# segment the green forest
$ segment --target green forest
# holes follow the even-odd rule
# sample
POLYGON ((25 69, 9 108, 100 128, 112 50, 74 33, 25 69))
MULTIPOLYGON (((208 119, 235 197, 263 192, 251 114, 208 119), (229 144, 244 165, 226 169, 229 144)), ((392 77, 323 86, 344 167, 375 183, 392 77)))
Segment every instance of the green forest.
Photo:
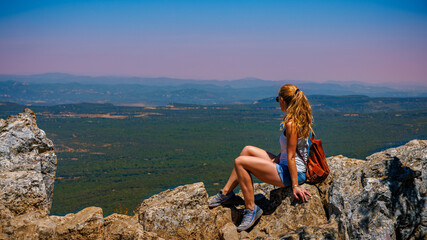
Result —
MULTIPOLYGON (((29 106, 36 113, 38 126, 46 132, 48 138, 53 141, 58 161, 51 215, 63 215, 70 212, 76 212, 88 206, 102 206, 105 216, 118 211, 132 215, 137 206, 145 199, 161 191, 180 185, 203 181, 210 196, 224 185, 232 169, 234 160, 245 145, 253 145, 279 154, 280 123, 284 115, 270 98, 257 104, 225 105, 191 105, 177 104, 158 107, 130 107, 88 103, 50 106, 29 106)), ((324 98, 313 98, 314 128, 317 137, 321 139, 327 156, 343 155, 349 157, 363 159, 375 152, 391 147, 399 146, 415 138, 426 139, 427 107, 425 98, 397 101, 373 100, 361 105, 358 98, 324 98), (416 102, 417 108, 406 109, 401 102, 416 102), (381 101, 383 110, 371 102, 381 101), (349 107, 341 108, 339 102, 349 107)), ((0 118, 21 112, 26 106, 10 103, 0 103, 0 118)))

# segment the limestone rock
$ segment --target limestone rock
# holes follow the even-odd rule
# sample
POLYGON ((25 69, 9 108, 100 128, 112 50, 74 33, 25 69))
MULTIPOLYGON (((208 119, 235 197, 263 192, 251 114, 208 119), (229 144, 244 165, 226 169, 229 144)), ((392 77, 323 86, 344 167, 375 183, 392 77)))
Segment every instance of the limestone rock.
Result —
POLYGON ((229 222, 231 223, 227 223, 221 230, 221 239, 228 240, 239 240, 239 235, 237 231, 237 228, 233 223, 229 222))
POLYGON ((338 235, 336 223, 330 223, 332 224, 328 224, 315 227, 312 226, 308 227, 303 227, 296 230, 280 236, 280 239, 293 240, 300 240, 305 239, 310 240, 314 239, 317 240, 323 240, 340 239, 338 235))
POLYGON ((45 132, 37 127, 35 113, 31 110, 27 108, 21 114, 9 116, 6 120, 0 118, 0 202, 14 214, 18 215, 33 211, 37 211, 45 215, 49 214, 52 201, 55 174, 57 161, 52 142, 46 136, 45 132))
POLYGON ((57 225, 57 229, 58 239, 100 239, 103 234, 103 228, 104 222, 102 209, 97 207, 88 207, 79 212, 75 214, 68 214, 64 217, 59 217, 51 216, 50 218, 55 221, 57 225))
POLYGON ((329 218, 329 211, 328 213, 329 205, 329 189, 334 180, 335 180, 340 176, 346 176, 348 173, 348 169, 361 164, 363 164, 367 161, 357 159, 349 158, 345 157, 341 155, 337 155, 339 156, 328 157, 327 160, 330 171, 329 176, 322 182, 316 185, 319 191, 320 196, 327 215, 329 218))
POLYGON ((146 231, 153 232, 166 239, 218 239, 220 236, 220 230, 227 222, 231 222, 230 216, 231 214, 229 209, 219 209, 209 210, 207 203, 208 196, 203 183, 196 183, 182 186, 173 189, 167 190, 144 200, 138 210, 139 222, 143 226, 146 231))
POLYGON ((112 214, 104 219, 104 229, 105 227, 104 239, 109 240, 139 240, 164 239, 159 237, 154 233, 144 231, 143 227, 138 222, 138 216, 136 215, 132 217, 124 215, 116 214, 112 214))
POLYGON ((17 216, 14 214, 7 208, 3 205, 0 205, 0 239, 56 239, 56 226, 55 222, 51 220, 47 217, 41 217, 39 212, 28 212, 17 216))
POLYGON ((346 174, 336 176, 329 191, 329 209, 331 216, 337 219, 341 236, 346 239, 424 239, 427 235, 426 190, 427 140, 414 140, 403 146, 389 149, 369 156, 365 163, 348 168, 346 174))
MULTIPOLYGON (((278 188, 268 184, 262 183, 260 184, 254 184, 254 192, 256 195, 256 204, 262 208, 264 212, 258 223, 249 231, 248 235, 250 239, 261 238, 267 239, 282 238, 287 235, 292 234, 298 235, 299 232, 303 232, 298 239, 311 239, 308 237, 313 237, 317 239, 321 239, 321 231, 326 236, 337 236, 337 226, 335 222, 330 222, 327 217, 318 189, 314 185, 304 184, 301 187, 309 191, 312 196, 307 202, 303 203, 293 197, 292 188, 278 188), (315 232, 311 229, 317 229, 315 232)), ((323 239, 329 239, 326 237, 323 239)), ((239 224, 240 222, 235 223, 239 224)))
POLYGON ((202 183, 196 183, 175 188, 153 196, 142 203, 138 211, 140 223, 146 231, 154 232, 165 239, 178 239, 182 238, 197 239, 256 239, 278 239, 283 235, 298 231, 316 236, 317 231, 323 232, 326 240, 330 236, 337 236, 337 224, 328 222, 317 187, 306 184, 302 186, 312 193, 311 199, 306 203, 301 203, 294 199, 290 188, 276 188, 271 185, 263 183, 259 184, 254 184, 257 204, 264 210, 264 214, 257 224, 250 231, 238 233, 236 227, 241 222, 241 212, 245 206, 229 207, 218 207, 210 210, 207 205, 207 194, 202 183))

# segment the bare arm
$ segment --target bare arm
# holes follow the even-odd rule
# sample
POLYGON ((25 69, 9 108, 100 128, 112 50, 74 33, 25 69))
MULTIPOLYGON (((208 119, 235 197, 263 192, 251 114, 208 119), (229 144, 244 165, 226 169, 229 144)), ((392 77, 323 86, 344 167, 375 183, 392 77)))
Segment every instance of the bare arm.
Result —
POLYGON ((303 201, 307 201, 307 195, 311 196, 311 194, 306 190, 302 188, 298 187, 298 176, 295 158, 296 156, 297 140, 297 138, 298 140, 296 127, 293 126, 292 122, 288 122, 286 125, 287 150, 288 160, 287 158, 288 163, 288 167, 290 175, 292 185, 293 193, 295 198, 303 201))

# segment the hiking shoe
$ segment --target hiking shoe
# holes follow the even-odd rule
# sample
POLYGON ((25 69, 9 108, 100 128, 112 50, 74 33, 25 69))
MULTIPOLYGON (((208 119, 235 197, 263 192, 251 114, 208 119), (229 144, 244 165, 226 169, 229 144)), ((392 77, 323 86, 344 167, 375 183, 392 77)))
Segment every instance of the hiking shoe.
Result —
POLYGON ((233 199, 235 195, 234 192, 232 192, 226 195, 223 194, 222 191, 219 191, 214 197, 208 201, 209 207, 215 207, 224 204, 224 205, 229 204, 233 201, 230 201, 233 199))
POLYGON ((256 221, 261 217, 263 212, 262 209, 255 205, 255 207, 253 211, 252 211, 248 209, 244 209, 242 222, 241 223, 237 228, 238 233, 239 232, 244 231, 248 229, 253 226, 256 221))

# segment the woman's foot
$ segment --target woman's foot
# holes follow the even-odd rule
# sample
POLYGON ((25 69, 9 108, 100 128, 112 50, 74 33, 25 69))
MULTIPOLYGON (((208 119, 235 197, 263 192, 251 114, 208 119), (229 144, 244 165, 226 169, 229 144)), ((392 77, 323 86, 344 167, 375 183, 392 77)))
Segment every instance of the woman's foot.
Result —
POLYGON ((230 192, 229 194, 225 195, 220 190, 214 197, 208 201, 208 205, 210 208, 215 207, 221 205, 226 205, 232 203, 232 201, 235 195, 234 192, 230 192))
POLYGON ((255 204, 254 210, 252 211, 248 209, 244 209, 243 218, 241 224, 237 227, 237 231, 239 232, 244 231, 252 227, 257 220, 262 216, 263 212, 261 208, 260 208, 255 204))

